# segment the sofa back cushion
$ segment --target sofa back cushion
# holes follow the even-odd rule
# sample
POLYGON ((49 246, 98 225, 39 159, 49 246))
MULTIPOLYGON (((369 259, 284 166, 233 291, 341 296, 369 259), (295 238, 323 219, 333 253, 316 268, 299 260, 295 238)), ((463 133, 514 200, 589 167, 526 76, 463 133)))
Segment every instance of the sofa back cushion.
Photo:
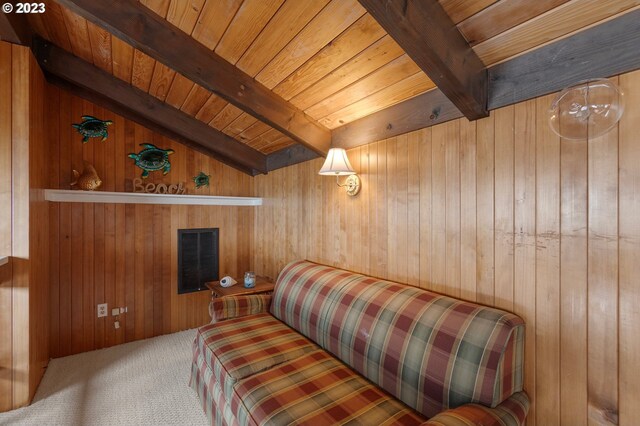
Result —
POLYGON ((272 299, 271 314, 314 341, 374 383, 426 416, 431 417, 441 411, 467 403, 476 403, 494 407, 514 393, 522 390, 524 324, 520 318, 512 314, 419 289, 305 261, 296 261, 287 265, 278 278, 272 299))

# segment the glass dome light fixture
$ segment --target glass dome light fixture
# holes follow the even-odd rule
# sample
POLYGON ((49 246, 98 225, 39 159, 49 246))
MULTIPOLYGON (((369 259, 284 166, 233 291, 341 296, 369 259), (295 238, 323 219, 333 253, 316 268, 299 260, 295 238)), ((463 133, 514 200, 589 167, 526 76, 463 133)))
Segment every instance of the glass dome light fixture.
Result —
POLYGON ((592 79, 579 82, 561 91, 552 103, 549 112, 549 121, 551 129, 560 137, 571 140, 576 140, 599 137, 606 133, 614 127, 620 119, 624 111, 624 95, 620 88, 608 79, 592 79))

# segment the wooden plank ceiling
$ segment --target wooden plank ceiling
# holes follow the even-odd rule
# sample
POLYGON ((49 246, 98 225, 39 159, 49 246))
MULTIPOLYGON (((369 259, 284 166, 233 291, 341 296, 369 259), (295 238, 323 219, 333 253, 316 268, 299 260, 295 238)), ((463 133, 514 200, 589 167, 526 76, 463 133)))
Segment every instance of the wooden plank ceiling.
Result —
MULTIPOLYGON (((141 0, 142 4, 192 37, 327 128, 333 129, 419 95, 434 88, 434 84, 356 0, 141 0)), ((29 16, 30 24, 39 35, 77 56, 264 154, 269 154, 295 144, 292 139, 241 110, 90 22, 52 1, 47 0, 47 14, 29 16)), ((638 7, 640 0, 439 0, 442 6, 483 63, 488 67, 610 19, 638 7)))

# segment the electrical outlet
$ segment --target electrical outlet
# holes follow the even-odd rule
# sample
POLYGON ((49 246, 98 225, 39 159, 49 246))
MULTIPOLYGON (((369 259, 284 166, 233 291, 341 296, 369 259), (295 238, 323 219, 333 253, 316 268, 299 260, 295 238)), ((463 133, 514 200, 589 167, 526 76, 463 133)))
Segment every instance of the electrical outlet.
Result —
POLYGON ((104 304, 98 304, 97 307, 97 314, 98 318, 107 316, 108 304, 106 303, 102 303, 104 304))

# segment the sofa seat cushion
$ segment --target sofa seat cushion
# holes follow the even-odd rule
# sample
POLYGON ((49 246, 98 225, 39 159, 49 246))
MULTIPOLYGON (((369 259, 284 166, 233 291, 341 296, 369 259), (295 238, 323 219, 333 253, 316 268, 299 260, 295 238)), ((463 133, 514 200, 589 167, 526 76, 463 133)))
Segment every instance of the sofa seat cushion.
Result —
POLYGON ((230 397, 234 384, 239 380, 287 361, 295 359, 307 353, 318 349, 318 346, 267 313, 235 318, 201 327, 198 331, 196 339, 194 343, 204 359, 205 364, 211 369, 227 398, 230 397))
POLYGON ((418 425, 426 420, 417 413, 369 382, 323 350, 316 350, 290 361, 251 376, 238 382, 235 387, 237 400, 242 400, 239 419, 249 415, 254 424, 284 425, 295 424, 322 425, 358 424, 367 425, 418 425))

